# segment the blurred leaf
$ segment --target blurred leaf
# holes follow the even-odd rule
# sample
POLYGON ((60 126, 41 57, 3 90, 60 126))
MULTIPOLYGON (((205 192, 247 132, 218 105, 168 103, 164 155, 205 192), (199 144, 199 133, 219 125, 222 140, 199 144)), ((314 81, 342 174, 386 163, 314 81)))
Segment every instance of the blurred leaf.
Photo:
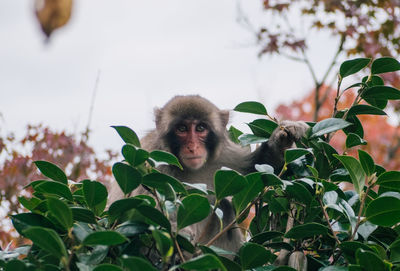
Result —
POLYGON ((58 199, 53 198, 49 198, 48 197, 47 202, 48 209, 50 212, 59 223, 67 230, 72 227, 73 223, 73 218, 71 209, 62 201, 58 199))
POLYGON ((356 250, 360 248, 366 250, 372 250, 367 245, 360 242, 354 241, 343 241, 339 246, 341 250, 344 254, 345 258, 351 263, 355 264, 356 262, 356 250))
POLYGON ((291 148, 293 149, 289 149, 285 150, 284 157, 285 161, 287 164, 299 158, 304 155, 308 154, 312 154, 312 151, 308 149, 300 148, 291 148))
POLYGON ((147 271, 155 271, 159 270, 157 269, 151 265, 151 263, 144 259, 140 257, 136 257, 132 256, 130 257, 126 257, 122 258, 123 263, 125 268, 130 271, 136 271, 140 270, 147 271))
POLYGON ((361 104, 359 104, 351 107, 348 112, 348 115, 387 115, 386 112, 377 107, 369 105, 361 104))
POLYGON ((374 74, 378 74, 382 73, 391 72, 395 71, 400 70, 400 62, 393 58, 389 57, 380 57, 382 58, 375 59, 372 64, 371 67, 371 73, 374 74))
POLYGON ((96 222, 95 216, 93 212, 85 208, 79 207, 73 207, 69 208, 71 209, 73 217, 74 220, 83 222, 91 224, 95 224, 96 222))
MULTIPOLYGON (((386 86, 373 86, 363 91, 361 97, 367 101, 368 103, 368 99, 387 100, 396 100, 400 99, 400 91, 397 89, 392 87, 386 86)), ((380 108, 382 108, 381 107, 374 104, 371 104, 380 108)))
POLYGON ((390 246, 390 260, 393 262, 399 262, 400 260, 400 240, 398 237, 390 246))
POLYGON ((355 146, 362 145, 366 145, 367 143, 367 141, 366 141, 356 134, 352 133, 348 133, 346 140, 346 148, 351 148, 355 146))
POLYGON ((400 192, 400 172, 396 171, 389 171, 385 172, 378 176, 377 183, 380 187, 380 188, 384 188, 394 191, 400 192))
POLYGON ((140 147, 140 142, 138 137, 134 131, 128 127, 124 126, 110 126, 116 130, 125 143, 129 143, 137 147, 140 147))
POLYGON ((122 271, 124 270, 120 267, 116 265, 110 264, 104 263, 106 264, 101 264, 97 266, 92 270, 94 271, 122 271))
POLYGON ((115 231, 100 231, 94 232, 88 235, 82 242, 83 245, 108 245, 106 246, 115 245, 119 245, 129 240, 126 237, 119 233, 115 231))
POLYGON ((47 252, 58 258, 67 257, 67 251, 62 240, 54 230, 35 226, 30 227, 23 232, 25 236, 31 240, 36 245, 47 252))
POLYGON ((244 270, 255 268, 261 266, 265 264, 271 260, 272 253, 264 247, 258 244, 247 242, 249 243, 246 243, 241 247, 239 252, 241 265, 244 270))
POLYGON ((297 182, 292 182, 290 186, 289 184, 286 188, 287 193, 292 197, 305 204, 308 206, 309 206, 313 198, 313 197, 309 190, 303 185, 297 182))
POLYGON ((367 176, 370 176, 375 173, 375 164, 371 156, 366 152, 362 150, 358 150, 359 159, 362 167, 367 176))
POLYGON ((366 177, 363 169, 359 161, 353 157, 349 156, 342 155, 342 156, 338 155, 334 155, 336 158, 340 160, 345 167, 349 173, 356 192, 360 195, 363 190, 365 183, 365 177, 366 177))
POLYGON ((358 264, 366 271, 370 271, 385 270, 385 265, 383 261, 374 253, 370 251, 362 249, 358 249, 356 253, 356 259, 358 264))
POLYGON ((173 250, 173 246, 171 238, 167 233, 157 230, 153 230, 152 233, 152 235, 156 243, 157 250, 158 250, 163 258, 169 257, 172 256, 173 250))
POLYGON ((62 197, 68 200, 72 201, 73 199, 71 192, 68 186, 62 183, 54 181, 44 181, 46 182, 41 182, 41 183, 34 187, 34 190, 43 194, 52 195, 56 195, 60 197, 62 197))
POLYGON ((300 225, 295 226, 291 229, 284 235, 286 236, 284 237, 298 240, 301 239, 311 237, 318 235, 326 235, 328 232, 328 228, 325 226, 321 224, 313 222, 309 223, 307 223, 300 225))
POLYGON ((281 237, 285 234, 284 233, 275 231, 264 231, 252 237, 249 242, 258 243, 258 244, 262 244, 266 242, 276 238, 281 237))
POLYGON ((274 174, 262 174, 261 176, 264 186, 279 186, 283 185, 283 183, 281 179, 277 176, 274 174))
POLYGON ((267 164, 255 164, 255 166, 254 166, 257 171, 260 172, 269 174, 273 174, 274 172, 274 168, 271 166, 267 164))
POLYGON ((362 78, 362 82, 367 84, 367 86, 372 87, 370 86, 384 85, 384 81, 383 80, 380 76, 376 75, 369 75, 371 76, 366 76, 362 78))
POLYGON ((24 230, 32 226, 38 226, 46 228, 54 228, 54 225, 49 219, 42 215, 35 213, 19 213, 21 214, 11 215, 11 218, 13 225, 18 232, 22 235, 24 230))
POLYGON ((89 207, 92 208, 106 200, 108 195, 107 188, 102 184, 100 182, 88 180, 83 180, 83 194, 86 202, 89 207))
POLYGON ((138 205, 136 208, 141 214, 147 218, 152 221, 156 224, 163 227, 169 231, 171 230, 171 225, 169 221, 164 215, 164 214, 157 209, 148 205, 138 205))
POLYGON ((366 212, 366 216, 367 220, 377 225, 390 227, 400 222, 400 197, 399 193, 391 192, 383 194, 378 198, 372 201, 367 207, 366 212))
POLYGON ((139 186, 142 180, 142 176, 138 170, 128 165, 123 163, 118 162, 113 165, 112 170, 113 174, 119 185, 124 194, 128 194, 133 191, 133 190, 139 186))
POLYGON ((174 270, 177 268, 181 268, 187 270, 206 270, 215 269, 223 271, 228 271, 222 263, 218 258, 217 256, 210 254, 206 254, 193 258, 178 266, 170 270, 174 270))
POLYGON ((319 122, 313 127, 312 126, 312 131, 311 138, 314 137, 318 137, 347 127, 351 125, 352 124, 342 119, 334 118, 329 118, 323 120, 319 122))
POLYGON ((355 58, 357 59, 348 60, 343 62, 340 67, 340 71, 339 73, 341 78, 344 78, 355 73, 356 73, 361 70, 368 65, 371 60, 370 58, 355 58))
POLYGON ((239 139, 240 143, 242 146, 246 146, 251 144, 255 144, 262 143, 268 141, 268 139, 263 137, 259 137, 252 134, 243 134, 241 135, 240 135, 238 139, 239 139))
POLYGON ((234 111, 241 112, 257 114, 262 115, 267 115, 267 111, 263 104, 253 101, 247 101, 249 102, 244 102, 237 105, 234 109, 234 111))
POLYGON ((235 143, 238 144, 240 143, 238 139, 238 137, 242 134, 244 133, 233 126, 230 126, 229 131, 228 129, 230 139, 235 143))
POLYGON ((215 173, 214 182, 215 192, 217 200, 220 200, 225 197, 234 195, 242 190, 246 184, 245 178, 243 176, 232 170, 219 170, 215 173))
POLYGON ((182 166, 179 162, 175 155, 171 154, 171 153, 159 150, 155 150, 150 153, 150 157, 156 161, 159 162, 164 162, 170 164, 170 165, 174 165, 178 167, 182 170, 183 170, 182 166))
POLYGON ((204 219, 209 215, 210 211, 210 205, 207 198, 197 194, 192 194, 182 199, 182 205, 180 205, 178 210, 177 217, 178 229, 182 229, 187 226, 198 222, 204 219))
POLYGON ((56 165, 46 161, 34 161, 35 165, 39 168, 40 172, 47 177, 55 181, 62 183, 66 185, 68 184, 68 180, 67 177, 63 171, 57 166, 56 165))

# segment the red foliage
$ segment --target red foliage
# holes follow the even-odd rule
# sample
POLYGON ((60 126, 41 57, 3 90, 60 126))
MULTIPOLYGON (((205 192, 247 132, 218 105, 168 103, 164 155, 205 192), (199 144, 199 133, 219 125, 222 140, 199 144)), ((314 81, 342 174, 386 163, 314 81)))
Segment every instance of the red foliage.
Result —
MULTIPOLYGON (((389 123, 387 116, 360 115, 359 118, 363 125, 364 131, 364 138, 369 143, 361 148, 371 154, 377 164, 384 166, 388 170, 400 170, 400 127, 396 127, 389 123)), ((286 119, 312 121, 315 108, 314 98, 315 94, 313 90, 303 99, 299 101, 295 101, 288 105, 278 105, 276 112, 279 118, 286 119)), ((332 116, 334 102, 336 95, 336 91, 324 85, 321 89, 320 97, 325 96, 326 98, 319 112, 318 121, 332 116)), ((339 153, 345 151, 352 155, 356 156, 358 146, 347 150, 345 144, 346 136, 342 133, 336 133, 332 139, 331 144, 337 149, 339 153)), ((355 97, 355 92, 348 90, 342 97, 339 104, 339 110, 350 107, 355 97)))

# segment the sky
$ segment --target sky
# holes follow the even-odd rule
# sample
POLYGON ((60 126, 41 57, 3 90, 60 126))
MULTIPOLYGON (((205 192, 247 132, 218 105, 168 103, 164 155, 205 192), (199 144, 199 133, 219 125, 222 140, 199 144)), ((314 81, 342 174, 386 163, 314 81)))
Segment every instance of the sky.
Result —
MULTIPOLYGON (((164 1, 112 0, 75 0, 72 17, 66 26, 54 32, 49 43, 44 42, 45 38, 34 15, 33 0, 0 0, 0 123, 0 134, 6 134, 13 131, 18 138, 24 137, 26 124, 43 124, 59 131, 64 130, 77 134, 87 128, 93 92, 97 88, 90 126, 92 132, 88 143, 98 151, 108 149, 119 150, 122 146, 122 141, 110 125, 129 125, 140 137, 153 128, 153 108, 162 106, 175 95, 198 94, 208 99, 222 109, 231 109, 241 102, 252 100, 263 102, 270 112, 280 103, 288 103, 305 95, 314 86, 306 66, 281 57, 256 57, 260 49, 256 44, 254 34, 237 22, 238 5, 256 27, 266 21, 261 0, 234 1, 230 0, 172 0, 164 1)), ((334 39, 322 34, 314 38, 309 56, 320 77, 325 69, 336 44, 334 39)), ((232 113, 231 122, 240 128, 256 117, 241 113, 232 113)))

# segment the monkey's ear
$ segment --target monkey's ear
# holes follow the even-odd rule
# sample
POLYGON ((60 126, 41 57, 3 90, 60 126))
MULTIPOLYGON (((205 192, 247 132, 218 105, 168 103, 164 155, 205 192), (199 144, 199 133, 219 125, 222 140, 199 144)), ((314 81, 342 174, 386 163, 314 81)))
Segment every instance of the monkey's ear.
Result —
POLYGON ((157 130, 159 131, 160 126, 161 127, 162 111, 160 108, 155 108, 154 110, 155 122, 157 130))
POLYGON ((222 124, 222 128, 223 127, 225 128, 227 125, 229 121, 229 114, 230 114, 228 110, 220 110, 220 116, 222 124))

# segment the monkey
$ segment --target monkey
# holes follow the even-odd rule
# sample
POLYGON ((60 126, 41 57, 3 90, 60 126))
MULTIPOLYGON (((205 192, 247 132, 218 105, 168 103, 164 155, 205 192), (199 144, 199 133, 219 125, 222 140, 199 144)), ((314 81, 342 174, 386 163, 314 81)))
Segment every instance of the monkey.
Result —
MULTIPOLYGON (((255 171, 255 164, 270 164, 276 172, 280 170, 284 163, 284 150, 293 146, 305 133, 308 128, 307 124, 303 122, 283 121, 280 125, 271 135, 269 139, 252 152, 230 140, 226 127, 229 120, 229 111, 220 109, 208 100, 198 95, 189 95, 187 96, 175 96, 161 108, 156 108, 154 112, 156 128, 148 133, 141 141, 142 148, 148 151, 159 150, 167 151, 175 155, 183 167, 183 171, 175 166, 164 165, 157 168, 162 172, 172 176, 183 182, 192 183, 205 183, 209 189, 214 189, 214 173, 223 167, 232 169, 242 174, 248 174, 255 171)), ((215 214, 211 214, 212 217, 183 229, 195 243, 205 244, 220 231, 220 223, 215 214)), ((244 235, 238 227, 233 227, 217 240, 214 245, 223 249, 237 252, 244 241, 244 235)), ((219 208, 223 211, 223 227, 233 220, 235 216, 233 206, 227 198, 220 202, 219 208)), ((124 197, 115 181, 111 188, 110 197, 111 202, 124 197)), ((136 194, 140 194, 144 189, 137 188, 136 194)), ((213 197, 209 197, 210 204, 214 203, 213 197)))

